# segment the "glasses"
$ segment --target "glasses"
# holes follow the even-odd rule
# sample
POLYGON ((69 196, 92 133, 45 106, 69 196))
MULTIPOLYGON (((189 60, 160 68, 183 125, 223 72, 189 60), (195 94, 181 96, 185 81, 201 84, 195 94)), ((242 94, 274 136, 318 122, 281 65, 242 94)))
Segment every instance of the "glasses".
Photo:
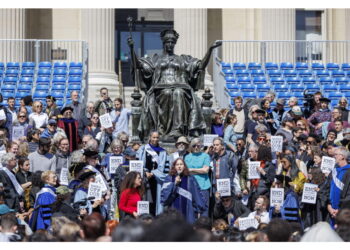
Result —
POLYGON ((92 117, 92 119, 99 119, 99 117, 92 117))
POLYGON ((313 144, 315 142, 313 141, 306 141, 307 144, 313 144))
POLYGON ((201 148, 203 146, 199 144, 197 145, 193 145, 193 148, 201 148))
POLYGON ((48 124, 48 125, 53 127, 57 127, 57 124, 48 124))
POLYGON ((42 107, 42 105, 37 105, 34 107, 42 107))
POLYGON ((20 118, 26 118, 26 116, 17 116, 20 118))

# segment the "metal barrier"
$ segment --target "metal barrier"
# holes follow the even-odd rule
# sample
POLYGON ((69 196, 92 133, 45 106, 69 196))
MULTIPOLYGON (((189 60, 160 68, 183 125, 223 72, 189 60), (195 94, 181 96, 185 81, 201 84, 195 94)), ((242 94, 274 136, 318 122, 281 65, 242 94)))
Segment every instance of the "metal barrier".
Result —
POLYGON ((220 107, 224 108, 230 106, 230 99, 226 91, 224 74, 221 71, 221 62, 227 62, 231 63, 238 62, 247 64, 251 62, 261 63, 263 67, 266 62, 275 62, 273 63, 289 62, 294 64, 297 62, 305 62, 310 65, 315 62, 326 64, 331 62, 340 64, 343 63, 350 63, 350 41, 297 41, 222 41, 223 45, 213 50, 213 77, 215 89, 215 96, 220 107))

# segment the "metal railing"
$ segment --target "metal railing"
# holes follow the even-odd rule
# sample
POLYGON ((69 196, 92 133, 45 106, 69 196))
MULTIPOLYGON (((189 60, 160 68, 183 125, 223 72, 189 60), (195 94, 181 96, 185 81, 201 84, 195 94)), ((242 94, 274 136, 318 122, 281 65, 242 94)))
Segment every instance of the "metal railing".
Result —
POLYGON ((215 88, 215 95, 218 101, 219 107, 228 107, 230 104, 230 99, 225 90, 225 81, 224 76, 221 71, 221 62, 227 62, 231 63, 238 62, 247 64, 250 62, 254 62, 261 63, 263 67, 266 62, 275 62, 273 63, 289 62, 293 63, 300 62, 306 62, 310 66, 315 62, 326 64, 331 62, 340 64, 350 62, 350 41, 298 41, 222 41, 223 45, 215 49, 213 53, 213 77, 215 88))

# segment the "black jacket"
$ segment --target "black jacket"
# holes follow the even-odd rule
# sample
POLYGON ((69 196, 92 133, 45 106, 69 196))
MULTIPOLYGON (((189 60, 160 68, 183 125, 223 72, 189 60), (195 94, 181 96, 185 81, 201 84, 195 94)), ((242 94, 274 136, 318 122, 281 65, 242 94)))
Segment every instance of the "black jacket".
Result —
POLYGON ((221 201, 217 202, 216 203, 214 207, 214 211, 213 215, 214 219, 222 219, 226 221, 228 221, 228 214, 231 213, 233 214, 235 219, 236 219, 239 217, 244 217, 248 216, 251 211, 245 206, 243 205, 241 201, 237 199, 233 199, 233 204, 231 208, 230 208, 226 211, 221 201))
POLYGON ((343 181, 344 186, 341 192, 340 197, 340 208, 342 208, 346 205, 347 208, 350 208, 350 169, 348 169, 344 175, 342 179, 343 181))
POLYGON ((15 188, 11 181, 11 180, 5 172, 4 170, 0 170, 0 183, 4 183, 3 184, 5 191, 5 195, 4 199, 7 206, 11 209, 13 209, 17 211, 20 207, 19 203, 22 199, 23 201, 23 197, 18 194, 17 193, 15 188))

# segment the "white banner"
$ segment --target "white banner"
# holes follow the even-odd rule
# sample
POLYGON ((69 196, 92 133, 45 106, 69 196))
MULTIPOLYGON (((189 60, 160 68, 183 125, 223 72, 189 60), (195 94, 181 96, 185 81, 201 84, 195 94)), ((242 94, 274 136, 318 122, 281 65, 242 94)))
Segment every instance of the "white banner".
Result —
POLYGON ((257 228, 259 223, 258 222, 255 218, 250 218, 247 217, 243 218, 239 218, 238 220, 239 226, 239 230, 242 231, 243 231, 251 227, 256 228, 257 228))
POLYGON ((283 146, 283 137, 281 136, 271 136, 271 152, 280 152, 284 151, 282 150, 283 146))
POLYGON ((12 138, 13 142, 15 140, 17 140, 22 137, 25 136, 24 129, 24 127, 20 126, 14 126, 12 129, 12 138))
POLYGON ((92 182, 90 182, 89 185, 87 197, 89 198, 90 197, 95 197, 94 200, 100 200, 102 197, 102 188, 100 184, 92 182))
POLYGON ((216 134, 204 134, 203 141, 203 145, 206 146, 211 146, 213 143, 213 139, 219 136, 216 134))
POLYGON ((143 161, 135 160, 130 160, 129 165, 129 171, 135 171, 140 173, 142 179, 143 175, 143 161))
POLYGON ((248 179, 260 179, 260 173, 257 168, 260 167, 260 161, 248 161, 248 168, 249 166, 248 173, 248 179))
POLYGON ((123 164, 123 157, 121 156, 111 156, 109 160, 109 168, 110 174, 114 174, 115 173, 117 168, 121 165, 123 164))
POLYGON ((282 188, 271 188, 270 193, 270 204, 271 206, 275 206, 277 205, 281 206, 283 205, 284 197, 284 189, 282 188))
POLYGON ((95 183, 99 184, 101 186, 102 190, 103 191, 107 191, 108 189, 108 187, 107 187, 103 178, 101 174, 97 174, 95 178, 95 183))
POLYGON ((324 173, 328 173, 332 172, 333 169, 335 165, 335 158, 324 156, 322 158, 321 167, 321 171, 324 173))
POLYGON ((300 202, 314 204, 316 203, 317 194, 317 191, 314 189, 318 188, 318 185, 314 184, 306 183, 304 185, 302 197, 302 201, 300 202))
POLYGON ((69 185, 68 174, 68 169, 66 168, 62 168, 60 174, 59 181, 60 185, 67 185, 67 186, 69 185))
POLYGON ((230 196, 231 196, 231 186, 230 179, 228 178, 224 179, 217 179, 217 190, 220 194, 221 197, 230 196))
POLYGON ((137 211, 138 215, 145 214, 149 214, 149 201, 138 201, 137 204, 137 211))
POLYGON ((105 128, 109 128, 113 126, 111 118, 109 114, 110 113, 107 113, 99 117, 101 125, 101 127, 105 128))

